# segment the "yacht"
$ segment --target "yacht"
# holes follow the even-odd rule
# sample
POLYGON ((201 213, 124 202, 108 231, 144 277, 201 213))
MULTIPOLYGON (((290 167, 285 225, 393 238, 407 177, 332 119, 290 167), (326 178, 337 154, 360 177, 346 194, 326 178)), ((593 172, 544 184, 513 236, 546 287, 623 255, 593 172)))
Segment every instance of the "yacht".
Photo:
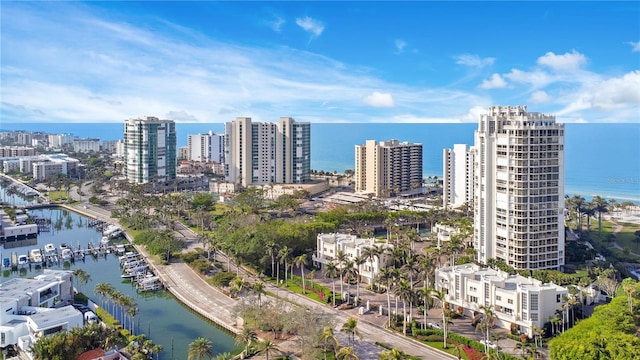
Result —
POLYGON ((110 240, 108 236, 103 236, 100 241, 100 247, 107 246, 110 244, 110 240))
POLYGON ((62 252, 64 249, 68 249, 69 247, 66 243, 62 243, 59 247, 62 252))
POLYGON ((72 250, 68 248, 64 248, 62 251, 61 256, 63 260, 69 260, 73 258, 73 252, 72 250))
POLYGON ((47 244, 46 244, 44 248, 45 254, 46 255, 52 255, 56 253, 56 249, 54 245, 51 243, 47 244))
POLYGON ((29 260, 27 255, 19 255, 18 258, 18 265, 23 265, 27 264, 29 260))
POLYGON ((43 260, 43 258, 41 250, 36 248, 37 249, 32 249, 30 252, 30 258, 31 262, 36 263, 41 263, 43 260))

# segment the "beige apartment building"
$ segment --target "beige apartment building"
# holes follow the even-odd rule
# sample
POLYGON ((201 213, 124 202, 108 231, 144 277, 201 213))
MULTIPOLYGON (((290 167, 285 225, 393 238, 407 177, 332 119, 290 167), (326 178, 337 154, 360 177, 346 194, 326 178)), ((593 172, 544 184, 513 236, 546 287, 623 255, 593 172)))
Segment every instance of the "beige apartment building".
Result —
POLYGON ((354 172, 355 192, 360 193, 372 194, 377 197, 398 196, 404 192, 419 189, 422 185, 422 173, 423 165, 422 144, 403 142, 394 139, 387 141, 378 142, 374 140, 368 140, 362 145, 355 145, 355 168, 354 172))

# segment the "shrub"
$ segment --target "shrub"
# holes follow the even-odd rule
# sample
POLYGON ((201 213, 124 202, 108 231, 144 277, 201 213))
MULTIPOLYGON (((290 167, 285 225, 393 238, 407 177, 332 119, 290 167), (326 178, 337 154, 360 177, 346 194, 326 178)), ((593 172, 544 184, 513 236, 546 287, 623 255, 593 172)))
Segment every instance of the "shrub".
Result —
POLYGON ((195 251, 190 251, 192 252, 182 253, 180 256, 181 260, 185 262, 186 263, 190 264, 196 260, 199 259, 200 255, 201 254, 195 251))
POLYGON ((237 276, 235 274, 227 272, 218 272, 218 273, 212 276, 208 281, 210 283, 215 286, 220 287, 225 287, 229 286, 230 282, 237 276))
POLYGON ((207 274, 210 269, 211 269, 211 265, 209 261, 205 259, 197 259, 190 263, 191 267, 203 274, 207 274))

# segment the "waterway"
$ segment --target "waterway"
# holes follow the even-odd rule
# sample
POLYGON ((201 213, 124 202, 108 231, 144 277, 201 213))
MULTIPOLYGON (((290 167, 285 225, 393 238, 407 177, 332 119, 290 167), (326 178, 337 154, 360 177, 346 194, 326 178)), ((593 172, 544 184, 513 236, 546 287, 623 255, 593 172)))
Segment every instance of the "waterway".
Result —
MULTIPOLYGON (((96 258, 87 255, 84 262, 61 263, 50 268, 74 270, 79 267, 91 275, 91 280, 85 285, 79 285, 79 290, 87 295, 99 305, 101 300, 92 292, 96 284, 104 282, 112 284, 116 290, 135 299, 139 312, 135 319, 136 333, 145 333, 155 343, 163 346, 163 351, 159 357, 163 359, 186 359, 189 343, 199 337, 206 337, 212 341, 214 353, 230 352, 237 347, 232 337, 180 304, 167 290, 147 293, 138 293, 131 283, 122 279, 117 257, 112 254, 96 258)), ((87 248, 89 241, 98 244, 102 235, 96 228, 88 226, 88 218, 67 210, 58 208, 32 210, 31 214, 51 220, 51 231, 38 234, 37 244, 7 249, 0 246, 1 258, 9 257, 12 251, 19 255, 26 254, 33 248, 43 248, 45 244, 52 243, 58 248, 63 242, 75 249, 79 247, 87 248)), ((23 266, 21 271, 13 272, 3 269, 0 282, 12 277, 32 277, 43 272, 41 268, 23 266)), ((20 204, 20 198, 15 198, 16 204, 20 204)))

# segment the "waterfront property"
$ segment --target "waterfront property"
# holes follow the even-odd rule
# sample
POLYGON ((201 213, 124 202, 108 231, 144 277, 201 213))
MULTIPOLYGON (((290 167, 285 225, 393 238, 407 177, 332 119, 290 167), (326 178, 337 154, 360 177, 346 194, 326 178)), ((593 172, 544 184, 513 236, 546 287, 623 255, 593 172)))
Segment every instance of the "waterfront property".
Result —
MULTIPOLYGON (((313 264, 322 268, 328 263, 332 261, 337 261, 338 252, 342 252, 345 256, 346 260, 353 261, 357 257, 363 258, 363 250, 366 248, 372 248, 377 245, 382 249, 390 249, 394 246, 385 242, 378 244, 375 238, 360 238, 355 235, 336 233, 331 233, 327 234, 318 234, 317 239, 317 252, 312 256, 313 264)), ((391 257, 384 253, 382 253, 372 258, 362 259, 365 261, 359 267, 359 275, 360 281, 372 284, 380 269, 389 265, 391 261, 391 257)))
POLYGON ((422 186, 422 173, 423 165, 422 144, 416 143, 403 142, 393 139, 393 140, 378 142, 374 140, 368 140, 362 145, 355 145, 355 166, 354 177, 356 193, 371 194, 377 197, 399 196, 400 194, 412 191, 418 191, 422 186))
POLYGON ((45 269, 43 274, 36 276, 32 279, 24 278, 13 278, 0 284, 0 314, 0 347, 4 348, 10 345, 16 346, 28 354, 32 344, 42 337, 83 325, 83 314, 70 305, 73 301, 73 273, 69 271, 45 269))
POLYGON ((38 226, 35 224, 27 224, 27 220, 28 216, 19 210, 16 213, 14 220, 2 210, 0 208, 0 244, 17 241, 36 238, 38 233, 38 226))
POLYGON ((503 271, 480 267, 478 264, 467 264, 443 267, 436 270, 436 289, 446 291, 446 301, 452 309, 459 309, 463 314, 472 318, 483 312, 485 308, 490 307, 494 313, 496 326, 509 329, 513 326, 521 332, 533 337, 533 325, 542 329, 550 316, 555 316, 557 311, 562 309, 568 295, 568 289, 552 283, 545 284, 538 280, 517 275, 511 275, 503 271))
POLYGON ((503 261, 517 270, 553 269, 560 270, 564 267, 564 173, 564 124, 556 123, 555 116, 527 111, 526 106, 492 106, 486 114, 481 115, 475 135, 475 146, 477 153, 474 166, 474 177, 475 195, 474 208, 475 248, 478 253, 478 261, 485 264, 491 258, 503 261))
POLYGON ((311 148, 310 122, 298 122, 289 117, 281 117, 278 123, 254 122, 248 117, 238 117, 235 121, 225 123, 224 159, 225 163, 225 181, 240 184, 244 186, 270 184, 276 183, 283 184, 296 184, 307 183, 310 179, 311 148))
POLYGON ((124 176, 128 181, 140 184, 162 182, 170 182, 176 179, 176 141, 175 122, 171 120, 161 120, 152 116, 125 120, 124 127, 124 176))
POLYGON ((443 205, 445 208, 450 206, 455 208, 467 203, 472 205, 474 197, 474 188, 473 184, 474 176, 474 166, 475 148, 464 144, 454 144, 453 149, 445 148, 443 151, 443 205))

